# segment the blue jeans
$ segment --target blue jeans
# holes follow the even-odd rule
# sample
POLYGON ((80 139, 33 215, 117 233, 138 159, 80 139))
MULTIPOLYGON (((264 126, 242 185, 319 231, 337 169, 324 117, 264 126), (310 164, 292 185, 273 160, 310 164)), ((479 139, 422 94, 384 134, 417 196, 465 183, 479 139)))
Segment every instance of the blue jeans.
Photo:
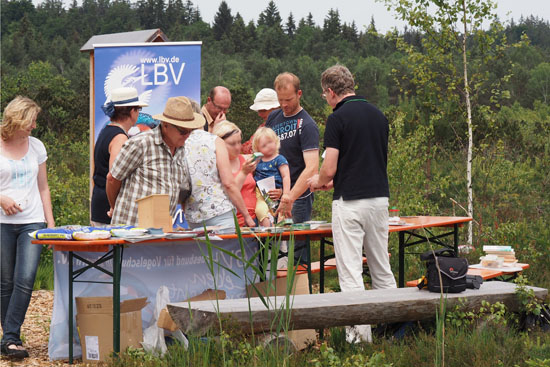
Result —
POLYGON ((46 227, 46 223, 12 224, 0 223, 0 273, 1 323, 3 331, 1 346, 12 342, 21 346, 20 332, 31 297, 41 252, 43 246, 31 244, 31 237, 27 234, 46 227))
MULTIPOLYGON (((292 209, 292 218, 294 223, 302 223, 311 220, 312 210, 314 199, 314 195, 312 192, 310 195, 304 198, 297 199, 294 203, 292 209)), ((309 240, 295 240, 295 257, 296 262, 299 258, 300 263, 304 264, 308 263, 309 259, 309 240)))

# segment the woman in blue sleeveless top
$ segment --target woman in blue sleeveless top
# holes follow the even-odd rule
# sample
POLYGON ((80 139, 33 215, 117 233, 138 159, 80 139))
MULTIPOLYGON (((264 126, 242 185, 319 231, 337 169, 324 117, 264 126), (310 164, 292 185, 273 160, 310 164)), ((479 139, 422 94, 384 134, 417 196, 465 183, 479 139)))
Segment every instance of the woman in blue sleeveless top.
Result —
POLYGON ((111 94, 111 101, 101 107, 105 113, 111 120, 101 131, 96 142, 94 150, 94 172, 93 177, 94 185, 91 204, 91 222, 92 226, 103 226, 111 223, 111 219, 108 213, 110 207, 105 189, 106 187, 106 177, 114 161, 122 146, 128 139, 128 130, 135 125, 142 107, 146 107, 148 105, 139 101, 137 89, 129 87, 124 87, 113 90, 111 94))

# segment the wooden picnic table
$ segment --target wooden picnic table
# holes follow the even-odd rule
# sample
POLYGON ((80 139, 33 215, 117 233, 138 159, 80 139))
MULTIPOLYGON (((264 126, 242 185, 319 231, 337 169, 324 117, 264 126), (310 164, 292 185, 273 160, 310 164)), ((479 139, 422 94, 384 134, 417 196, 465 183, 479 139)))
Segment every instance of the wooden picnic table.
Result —
MULTIPOLYGON (((112 238, 107 240, 33 240, 32 243, 38 245, 51 245, 54 251, 60 251, 67 252, 68 258, 68 277, 69 281, 68 288, 68 350, 69 364, 73 362, 74 313, 73 309, 74 299, 73 291, 74 283, 101 283, 112 284, 113 304, 113 352, 120 353, 120 295, 123 254, 123 247, 170 245, 180 246, 189 245, 194 242, 197 238, 157 238, 136 242, 119 238, 112 238), (82 280, 78 278, 90 269, 95 269, 109 276, 109 281, 91 280, 82 280), (102 254, 97 260, 91 261, 85 258, 81 253, 93 252, 102 254), (74 269, 75 260, 85 264, 82 268, 74 269)), ((325 236, 331 236, 331 229, 327 230, 307 230, 298 232, 291 231, 278 234, 263 233, 245 234, 243 238, 257 238, 262 239, 272 237, 283 240, 288 240, 292 238, 317 240, 325 236)), ((223 240, 234 240, 239 237, 235 234, 216 235, 223 240)), ((216 245, 221 245, 221 243, 213 241, 216 245)))
MULTIPOLYGON (((405 286, 404 276, 405 270, 405 249, 409 247, 427 243, 435 244, 439 247, 443 247, 452 248, 458 255, 459 232, 458 234, 459 227, 473 219, 469 217, 438 216, 408 216, 400 218, 406 223, 402 225, 390 225, 389 229, 389 233, 397 232, 399 237, 398 254, 398 286, 401 288, 405 286), (452 236, 452 244, 450 245, 442 240, 452 236), (438 228, 447 229, 442 233, 435 233, 433 230, 438 228)), ((320 292, 324 293, 324 266, 326 261, 334 257, 334 255, 325 255, 326 245, 333 246, 333 242, 322 238, 320 248, 320 292)))
MULTIPOLYGON (((73 362, 72 340, 73 336, 73 283, 78 282, 77 278, 89 269, 96 269, 110 276, 113 280, 108 283, 113 285, 113 349, 115 353, 120 352, 120 283, 122 264, 122 250, 124 246, 134 246, 151 245, 165 243, 184 244, 194 238, 178 239, 156 238, 136 243, 127 241, 122 238, 105 240, 76 241, 72 240, 33 240, 32 244, 43 245, 52 245, 54 251, 68 251, 69 266, 69 363, 73 362), (105 253, 98 260, 91 262, 77 254, 80 252, 94 252, 105 253), (73 270, 73 263, 75 259, 87 264, 82 269, 73 270), (112 261, 112 271, 105 268, 105 264, 112 261)), ((401 217, 407 224, 396 226, 390 226, 389 232, 399 232, 399 286, 404 287, 404 262, 405 248, 428 241, 442 246, 451 247, 440 240, 445 237, 452 236, 455 251, 458 251, 458 227, 473 219, 469 217, 443 217, 417 216, 415 217, 401 217), (451 229, 443 234, 433 234, 432 229, 441 227, 451 229)), ((320 274, 320 290, 324 293, 324 278, 325 264, 333 255, 325 256, 325 245, 333 245, 327 238, 332 238, 332 229, 318 229, 314 230, 292 230, 281 233, 255 233, 242 235, 246 238, 255 238, 262 239, 275 236, 278 240, 301 239, 320 240, 321 259, 319 264, 320 274)), ((235 234, 217 235, 223 239, 235 239, 239 237, 235 234)), ((307 262, 306 267, 311 288, 311 263, 307 262)))

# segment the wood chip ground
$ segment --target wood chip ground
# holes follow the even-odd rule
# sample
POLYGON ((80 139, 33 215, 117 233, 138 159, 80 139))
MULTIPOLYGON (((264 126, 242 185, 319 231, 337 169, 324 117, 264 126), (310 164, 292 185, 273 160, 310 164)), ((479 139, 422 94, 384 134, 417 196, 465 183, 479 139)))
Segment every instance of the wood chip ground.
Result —
MULTIPOLYGON (((33 292, 31 300, 21 332, 25 347, 31 356, 21 361, 9 360, 4 358, 0 360, 0 366, 38 366, 42 367, 49 366, 70 366, 67 361, 50 361, 48 357, 48 349, 49 331, 53 305, 53 291, 39 290, 33 292)), ((87 364, 76 363, 72 365, 81 367, 87 364)), ((81 362, 78 359, 74 362, 81 362)))
MULTIPOLYGON (((16 366, 20 367, 27 366, 37 366, 41 367, 52 366, 70 366, 68 360, 62 361, 50 361, 48 355, 49 330, 53 306, 53 291, 42 290, 34 291, 31 300, 22 329, 22 334, 24 341, 24 345, 31 356, 21 361, 13 361, 2 358, 0 361, 0 367, 16 366)), ((81 360, 75 360, 74 366, 78 367, 93 366, 79 362, 81 360)), ((318 292, 318 285, 314 284, 314 291, 318 292)))

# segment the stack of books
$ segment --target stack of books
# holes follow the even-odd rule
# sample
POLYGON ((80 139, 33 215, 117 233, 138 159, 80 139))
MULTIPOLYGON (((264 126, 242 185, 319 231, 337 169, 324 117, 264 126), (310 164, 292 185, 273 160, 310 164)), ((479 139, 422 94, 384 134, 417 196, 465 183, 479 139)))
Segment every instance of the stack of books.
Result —
POLYGON ((515 250, 510 246, 506 246, 492 245, 490 246, 483 246, 483 251, 488 255, 494 255, 498 257, 503 259, 504 264, 508 264, 515 263, 518 261, 515 256, 515 250))
POLYGON ((313 220, 309 220, 311 221, 306 221, 305 223, 310 225, 310 228, 313 230, 319 229, 320 230, 332 229, 332 225, 326 221, 321 220, 317 221, 313 220))

